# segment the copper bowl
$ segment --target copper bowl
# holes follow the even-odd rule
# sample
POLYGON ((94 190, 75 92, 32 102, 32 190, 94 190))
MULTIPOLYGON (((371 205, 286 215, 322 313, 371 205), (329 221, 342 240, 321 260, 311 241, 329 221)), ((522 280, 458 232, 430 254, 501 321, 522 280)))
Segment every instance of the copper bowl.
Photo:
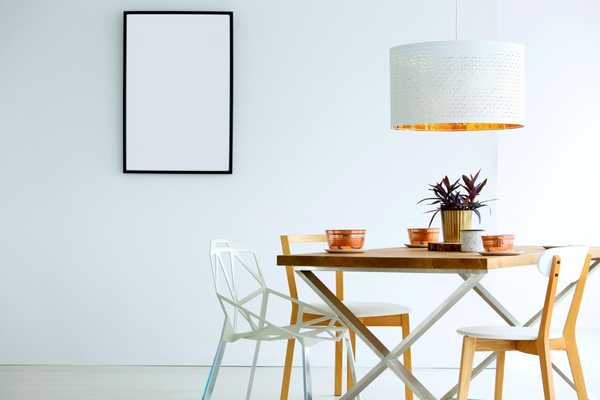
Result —
POLYGON ((505 234, 501 235, 484 235, 481 237, 483 246, 486 252, 505 252, 513 250, 514 239, 514 235, 510 234, 505 234))
POLYGON ((334 250, 348 250, 355 249, 353 250, 361 249, 364 244, 366 230, 362 229, 337 229, 335 230, 326 230, 329 249, 334 250))
POLYGON ((431 242, 438 242, 439 238, 440 228, 408 228, 408 235, 410 244, 415 245, 426 245, 431 242))

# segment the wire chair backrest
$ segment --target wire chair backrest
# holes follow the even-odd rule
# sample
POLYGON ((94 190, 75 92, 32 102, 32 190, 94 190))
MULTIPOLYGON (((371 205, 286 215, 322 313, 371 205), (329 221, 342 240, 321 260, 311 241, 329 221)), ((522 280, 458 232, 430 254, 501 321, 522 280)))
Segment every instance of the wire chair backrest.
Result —
POLYGON ((210 255, 211 269, 214 287, 217 297, 228 322, 231 333, 254 331, 263 327, 265 322, 266 310, 267 287, 257 260, 256 254, 252 251, 233 248, 229 242, 224 240, 212 240, 210 247, 210 255))

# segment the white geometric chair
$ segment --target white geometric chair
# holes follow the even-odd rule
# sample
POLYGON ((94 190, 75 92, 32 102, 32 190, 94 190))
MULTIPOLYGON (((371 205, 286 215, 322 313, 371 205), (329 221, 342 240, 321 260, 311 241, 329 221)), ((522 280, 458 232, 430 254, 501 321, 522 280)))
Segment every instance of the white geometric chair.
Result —
POLYGON ((466 400, 472 373, 473 356, 476 351, 497 351, 495 400, 502 400, 505 355, 505 351, 516 351, 539 356, 545 400, 555 400, 552 372, 551 351, 566 351, 574 381, 578 399, 583 400, 588 399, 576 341, 576 323, 590 266, 589 248, 581 246, 570 246, 550 249, 544 252, 538 262, 538 269, 541 274, 549 278, 540 325, 538 329, 530 327, 508 327, 476 326, 459 328, 458 333, 464 336, 459 377, 458 400, 466 400), (576 281, 577 285, 565 321, 557 321, 553 314, 555 298, 558 285, 564 286, 576 281), (555 332, 551 330, 552 321, 561 323, 562 331, 555 332))
MULTIPOLYGON (((350 349, 346 327, 340 327, 341 323, 330 311, 316 308, 267 287, 255 253, 249 250, 235 249, 225 240, 212 240, 210 248, 211 269, 215 291, 225 317, 218 347, 209 374, 202 399, 209 400, 213 392, 226 344, 245 339, 256 341, 249 381, 246 393, 246 400, 250 399, 260 347, 261 341, 287 340, 293 338, 299 342, 302 348, 304 400, 312 400, 309 348, 318 342, 340 340, 340 335, 350 349), (290 304, 294 303, 298 305, 298 323, 291 325, 280 325, 274 322, 268 312, 270 303, 275 300, 284 301, 290 304), (301 323, 304 312, 319 313, 323 318, 301 323)), ((354 364, 350 367, 355 380, 354 364)))

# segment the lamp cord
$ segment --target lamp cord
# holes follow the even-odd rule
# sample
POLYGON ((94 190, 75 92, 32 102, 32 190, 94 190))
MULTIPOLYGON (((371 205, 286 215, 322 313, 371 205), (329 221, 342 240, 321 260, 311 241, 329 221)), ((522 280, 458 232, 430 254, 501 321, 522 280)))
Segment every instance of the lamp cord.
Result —
POLYGON ((503 33, 504 29, 503 22, 504 22, 503 13, 502 0, 497 0, 497 20, 498 18, 497 24, 498 40, 502 40, 504 32, 503 33))
POLYGON ((459 13, 459 0, 455 0, 455 40, 458 40, 458 31, 459 13))

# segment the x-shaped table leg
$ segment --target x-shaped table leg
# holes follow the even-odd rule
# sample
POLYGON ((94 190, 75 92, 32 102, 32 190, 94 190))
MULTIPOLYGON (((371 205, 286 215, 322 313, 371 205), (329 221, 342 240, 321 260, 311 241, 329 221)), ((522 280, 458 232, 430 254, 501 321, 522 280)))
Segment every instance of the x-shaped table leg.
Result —
POLYGON ((465 275, 465 281, 441 304, 403 340, 391 351, 345 306, 313 272, 300 270, 298 274, 336 314, 346 326, 353 330, 382 360, 362 378, 353 385, 352 389, 342 396, 339 400, 348 400, 354 398, 388 367, 413 391, 420 400, 435 400, 434 395, 409 371, 398 361, 398 357, 410 347, 467 293, 476 286, 485 274, 481 273, 465 275))
MULTIPOLYGON (((484 287, 479 282, 473 289, 495 312, 511 326, 521 326, 530 327, 540 319, 542 315, 542 310, 540 310, 528 320, 525 324, 521 324, 516 317, 515 317, 484 287)), ((473 369, 472 375, 472 379, 480 373, 496 359, 496 353, 492 353, 473 369)), ((560 293, 556 295, 555 304, 557 304, 565 298, 568 294, 574 290, 578 282, 578 279, 566 286, 560 293)), ((559 367, 552 363, 553 370, 572 388, 576 390, 575 385, 571 380, 559 367)), ((443 396, 441 400, 449 400, 458 392, 458 385, 456 385, 443 396)), ((600 263, 600 260, 595 260, 590 267, 590 273, 594 271, 600 263)), ((469 279, 469 276, 465 274, 458 274, 465 280, 469 279)))

